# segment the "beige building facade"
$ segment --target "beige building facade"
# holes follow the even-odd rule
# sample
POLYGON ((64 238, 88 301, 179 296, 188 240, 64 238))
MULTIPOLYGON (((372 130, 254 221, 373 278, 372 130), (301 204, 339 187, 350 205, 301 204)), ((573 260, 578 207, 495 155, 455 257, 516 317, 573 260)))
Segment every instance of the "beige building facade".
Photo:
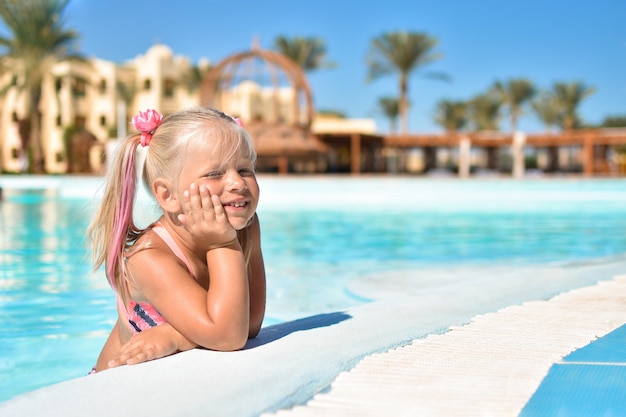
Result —
MULTIPOLYGON (((186 57, 175 55, 169 47, 158 43, 130 61, 120 64, 95 58, 82 62, 59 62, 44 79, 40 108, 42 116, 41 136, 47 173, 76 172, 71 169, 72 152, 77 146, 72 140, 72 133, 87 132, 94 142, 89 146, 89 155, 83 156, 88 159, 89 172, 98 173, 103 167, 107 149, 112 149, 116 139, 129 133, 131 117, 140 110, 154 108, 167 115, 180 109, 201 104, 199 90, 202 75, 210 70, 209 60, 201 60, 195 68, 186 57)), ((221 92, 220 110, 242 119, 245 124, 258 120, 279 123, 293 123, 293 104, 295 91, 288 87, 267 87, 245 80, 221 92)), ((28 163, 20 158, 21 143, 17 120, 26 118, 23 97, 16 88, 11 88, 0 99, 0 171, 18 173, 25 170, 28 163)), ((313 122, 312 133, 332 131, 355 130, 374 134, 376 127, 372 119, 332 119, 320 117, 313 122)))
MULTIPOLYGON (((41 127, 41 139, 43 145, 46 173, 63 173, 68 172, 70 146, 68 132, 85 131, 94 137, 97 142, 91 149, 90 162, 95 172, 100 167, 104 150, 107 142, 125 134, 129 126, 130 117, 140 109, 155 108, 166 114, 185 107, 198 104, 198 97, 193 87, 192 66, 187 58, 173 55, 172 51, 164 45, 155 45, 145 53, 122 65, 96 58, 81 62, 59 62, 44 79, 40 108, 42 116, 41 127)), ((4 172, 21 172, 27 162, 20 159, 21 142, 16 121, 25 117, 24 100, 16 88, 10 88, 0 100, 0 169, 4 172)))

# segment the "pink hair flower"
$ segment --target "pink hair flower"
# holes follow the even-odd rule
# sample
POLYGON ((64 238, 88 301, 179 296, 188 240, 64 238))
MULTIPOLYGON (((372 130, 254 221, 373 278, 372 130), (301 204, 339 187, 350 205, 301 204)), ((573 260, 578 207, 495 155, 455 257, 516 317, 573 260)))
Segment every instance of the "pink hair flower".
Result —
POLYGON ((240 118, 236 118, 231 116, 231 117, 235 123, 237 123, 240 127, 244 128, 243 122, 242 122, 240 118))
POLYGON ((132 123, 137 131, 141 132, 141 136, 140 143, 143 147, 148 146, 152 138, 153 133, 163 119, 163 115, 157 111, 152 109, 149 109, 145 111, 139 111, 139 115, 132 117, 132 123))

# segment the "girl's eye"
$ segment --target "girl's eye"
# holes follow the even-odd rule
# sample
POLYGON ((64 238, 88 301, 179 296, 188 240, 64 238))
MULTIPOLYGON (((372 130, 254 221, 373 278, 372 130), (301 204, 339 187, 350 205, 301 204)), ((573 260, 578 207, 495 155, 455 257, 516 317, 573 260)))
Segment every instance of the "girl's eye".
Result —
POLYGON ((214 171, 206 174, 206 177, 211 178, 217 178, 223 175, 224 174, 220 171, 214 171))
POLYGON ((241 168, 243 169, 239 169, 238 171, 241 176, 251 176, 255 175, 254 170, 253 170, 249 168, 241 168))

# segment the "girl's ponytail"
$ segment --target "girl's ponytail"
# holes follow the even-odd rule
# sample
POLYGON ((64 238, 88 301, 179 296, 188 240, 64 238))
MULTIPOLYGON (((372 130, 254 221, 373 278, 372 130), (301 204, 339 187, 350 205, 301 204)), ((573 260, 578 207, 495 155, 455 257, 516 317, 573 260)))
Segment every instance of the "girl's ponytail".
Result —
POLYGON ((136 134, 128 137, 121 143, 109 168, 107 175, 107 181, 100 207, 88 229, 89 236, 94 250, 94 268, 96 269, 104 263, 107 278, 110 284, 125 302, 128 295, 128 291, 123 272, 125 268, 124 255, 127 248, 138 238, 142 231, 134 225, 133 214, 137 177, 135 162, 135 156, 140 139, 140 135, 136 134))

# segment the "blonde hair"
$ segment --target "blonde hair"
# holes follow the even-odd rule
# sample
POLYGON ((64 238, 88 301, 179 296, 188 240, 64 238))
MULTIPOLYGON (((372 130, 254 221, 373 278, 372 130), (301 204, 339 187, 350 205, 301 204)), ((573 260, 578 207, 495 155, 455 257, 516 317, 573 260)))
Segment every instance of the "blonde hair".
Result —
MULTIPOLYGON (((142 174, 142 179, 146 188, 151 191, 153 181, 160 177, 168 179, 175 183, 183 167, 189 146, 194 150, 210 148, 216 152, 222 163, 226 163, 237 157, 243 157, 255 162, 256 154, 251 138, 231 117, 217 110, 205 107, 197 107, 184 110, 165 117, 153 132, 152 139, 148 147, 142 174)), ((140 142, 140 133, 130 135, 123 139, 108 169, 107 179, 102 201, 88 229, 88 234, 93 250, 94 270, 104 264, 107 278, 112 287, 121 297, 125 306, 129 297, 128 292, 125 258, 137 240, 150 226, 144 229, 139 228, 134 222, 132 215, 137 186, 137 175, 135 163, 137 148, 140 142)), ((248 264, 251 248, 248 227, 238 231, 238 237, 248 264)))

